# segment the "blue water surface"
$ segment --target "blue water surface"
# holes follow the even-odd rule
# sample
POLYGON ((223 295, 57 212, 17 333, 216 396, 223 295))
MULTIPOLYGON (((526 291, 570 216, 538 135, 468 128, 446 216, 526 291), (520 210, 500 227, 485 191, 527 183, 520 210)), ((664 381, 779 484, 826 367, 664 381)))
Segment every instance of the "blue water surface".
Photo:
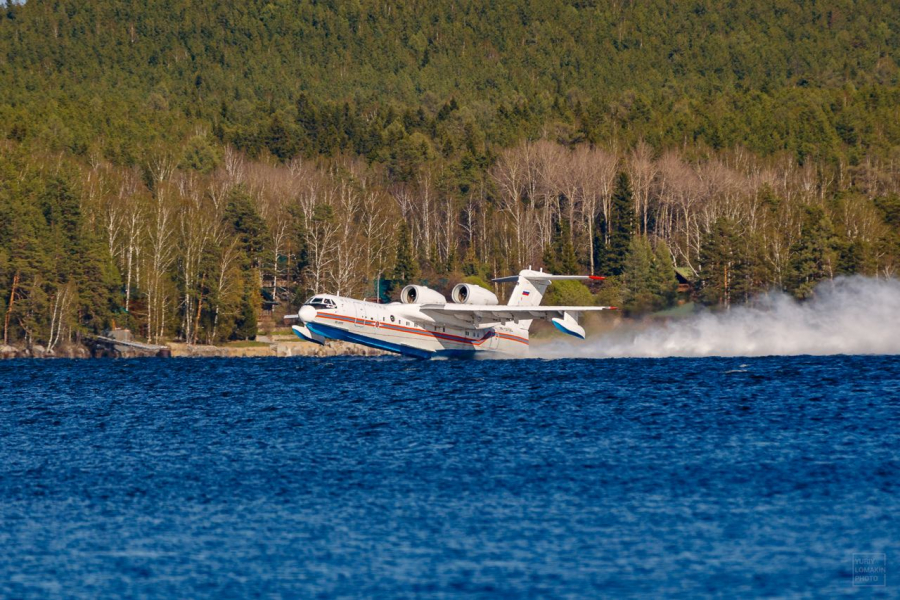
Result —
POLYGON ((0 361, 0 597, 407 597, 498 596, 508 597, 897 596, 900 566, 900 358, 871 356, 734 359, 419 361, 396 358, 0 361), (853 553, 884 553, 887 586, 865 589, 853 585, 853 553))

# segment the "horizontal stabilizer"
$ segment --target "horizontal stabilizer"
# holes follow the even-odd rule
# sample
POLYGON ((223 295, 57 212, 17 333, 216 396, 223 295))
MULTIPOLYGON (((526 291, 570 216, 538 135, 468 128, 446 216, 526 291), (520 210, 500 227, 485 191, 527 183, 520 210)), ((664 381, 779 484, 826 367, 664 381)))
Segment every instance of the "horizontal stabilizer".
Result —
POLYGON ((554 281, 569 280, 575 280, 602 281, 606 278, 602 276, 586 275, 553 275, 548 273, 531 271, 523 271, 521 275, 516 275, 508 276, 492 279, 493 282, 500 283, 517 283, 520 277, 530 280, 537 280, 550 282, 554 281))
POLYGON ((502 277, 492 280, 497 283, 512 283, 516 284, 507 302, 511 306, 538 306, 547 288, 555 281, 603 281, 605 277, 592 275, 556 275, 524 268, 518 275, 502 277))

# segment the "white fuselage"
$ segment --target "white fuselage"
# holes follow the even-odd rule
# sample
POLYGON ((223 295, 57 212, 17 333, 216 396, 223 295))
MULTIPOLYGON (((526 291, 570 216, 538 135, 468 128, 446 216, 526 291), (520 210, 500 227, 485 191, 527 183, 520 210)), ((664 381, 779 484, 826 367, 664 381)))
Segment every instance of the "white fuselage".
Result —
POLYGON ((320 293, 316 297, 315 316, 309 309, 310 303, 301 308, 301 323, 292 327, 296 334, 303 339, 321 343, 326 339, 337 339, 421 358, 443 355, 472 355, 477 352, 494 352, 517 355, 527 354, 529 346, 528 327, 515 322, 481 323, 472 324, 460 321, 454 323, 452 319, 438 322, 420 310, 420 304, 380 304, 320 293))

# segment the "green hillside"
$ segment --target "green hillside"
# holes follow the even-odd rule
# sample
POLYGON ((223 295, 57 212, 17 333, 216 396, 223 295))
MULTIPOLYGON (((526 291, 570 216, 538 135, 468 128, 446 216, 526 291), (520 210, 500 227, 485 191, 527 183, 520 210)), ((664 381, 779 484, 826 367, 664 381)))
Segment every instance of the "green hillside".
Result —
POLYGON ((522 137, 536 137, 551 123, 564 141, 621 139, 624 144, 641 137, 656 145, 701 142, 715 148, 740 144, 765 155, 782 150, 827 156, 853 149, 887 151, 900 137, 897 115, 900 6, 892 3, 852 2, 667 2, 408 2, 235 2, 199 3, 182 1, 32 2, 9 8, 0 25, 0 83, 5 103, 2 120, 7 135, 40 139, 49 145, 83 154, 96 147, 117 164, 136 162, 144 145, 182 140, 198 122, 216 128, 218 137, 257 153, 266 143, 280 155, 349 149, 372 156, 375 137, 407 110, 402 124, 440 139, 460 137, 433 122, 449 100, 493 142, 505 145, 522 137), (281 148, 266 138, 277 115, 290 138, 281 148))

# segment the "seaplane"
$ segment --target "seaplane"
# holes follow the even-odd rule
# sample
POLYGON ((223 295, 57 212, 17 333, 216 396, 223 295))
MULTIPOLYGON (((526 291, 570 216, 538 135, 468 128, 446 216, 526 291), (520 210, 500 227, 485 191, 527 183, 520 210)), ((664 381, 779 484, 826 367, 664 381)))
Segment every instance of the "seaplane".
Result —
POLYGON ((303 304, 296 315, 287 315, 284 319, 298 321, 291 329, 302 340, 324 345, 327 339, 346 341, 421 359, 440 357, 470 357, 492 353, 519 356, 527 354, 529 349, 529 329, 534 320, 547 320, 563 333, 585 340, 585 329, 577 322, 582 313, 615 310, 613 306, 539 306, 545 291, 554 281, 569 280, 602 281, 602 276, 560 275, 526 269, 517 275, 493 279, 497 283, 516 283, 507 304, 501 305, 496 295, 485 288, 467 283, 460 283, 451 290, 451 303, 440 292, 424 286, 408 285, 402 289, 399 302, 383 304, 328 294, 316 294, 303 304))

